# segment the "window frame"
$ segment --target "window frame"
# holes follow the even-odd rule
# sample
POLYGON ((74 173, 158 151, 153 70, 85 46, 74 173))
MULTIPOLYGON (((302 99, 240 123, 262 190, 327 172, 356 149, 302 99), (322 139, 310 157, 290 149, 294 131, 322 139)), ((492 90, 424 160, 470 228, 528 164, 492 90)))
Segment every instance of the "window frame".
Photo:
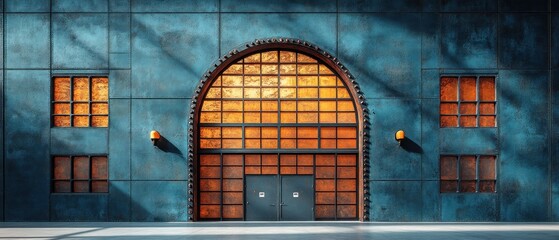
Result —
POLYGON ((500 156, 497 154, 439 154, 439 193, 442 194, 495 194, 499 192, 498 186, 499 172, 499 168, 500 156), (462 157, 470 157, 475 156, 475 179, 469 179, 463 180, 461 174, 461 166, 460 162, 462 157), (494 179, 480 179, 480 157, 494 157, 494 179), (443 179, 443 175, 442 162, 443 157, 456 157, 456 179, 443 179), (469 192, 461 191, 461 181, 475 181, 475 192, 469 192), (480 191, 480 181, 492 181, 493 183, 494 191, 480 191), (456 191, 443 191, 443 182, 456 182, 456 191))
POLYGON ((50 156, 50 194, 68 194, 72 195, 81 194, 110 194, 109 164, 110 159, 108 154, 54 154, 50 156), (70 179, 55 179, 55 159, 56 157, 68 158, 70 162, 70 179), (77 157, 87 157, 88 161, 88 179, 74 179, 74 159, 77 157), (106 160, 106 178, 93 179, 93 174, 92 159, 96 157, 104 157, 106 160), (55 192, 55 183, 60 181, 65 181, 69 182, 70 186, 70 192, 55 192), (88 192, 74 192, 74 181, 88 181, 88 192), (96 192, 92 191, 93 187, 92 186, 92 181, 102 181, 106 182, 107 187, 106 192, 96 192))

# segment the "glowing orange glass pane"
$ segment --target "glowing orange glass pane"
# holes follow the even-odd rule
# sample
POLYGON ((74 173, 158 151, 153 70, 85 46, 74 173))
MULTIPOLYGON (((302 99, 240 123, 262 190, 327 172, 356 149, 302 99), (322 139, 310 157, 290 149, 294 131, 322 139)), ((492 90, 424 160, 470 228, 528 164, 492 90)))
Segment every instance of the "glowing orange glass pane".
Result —
POLYGON ((321 112, 319 116, 319 122, 322 123, 336 123, 336 113, 329 113, 321 112))
POLYGON ((108 127, 108 116, 92 116, 91 119, 91 126, 94 127, 108 127))
POLYGON ((316 101, 298 101, 297 108, 298 111, 318 111, 318 102, 316 101))
POLYGON ((54 106, 53 113, 56 114, 70 114, 70 104, 66 103, 55 103, 54 106))
POLYGON ((298 112, 297 115, 297 122, 300 123, 318 123, 318 113, 314 112, 298 112))
POLYGON ((280 156, 280 166, 295 165, 297 164, 297 155, 285 154, 280 156))
POLYGON ((353 149, 357 147, 357 140, 355 139, 338 139, 337 142, 338 148, 343 149, 353 149))
POLYGON ((55 127, 69 127, 70 125, 70 116, 54 116, 53 119, 53 123, 55 127))
POLYGON ((263 52, 261 56, 262 58, 262 62, 278 62, 278 55, 279 55, 278 51, 269 51, 267 52, 263 52))
POLYGON ((456 116, 440 116, 440 126, 443 127, 457 127, 458 125, 458 117, 456 116))
POLYGON ((455 180, 458 178, 457 171, 457 157, 455 156, 441 156, 440 161, 441 176, 441 180, 455 180))
POLYGON ((276 88, 262 88, 262 98, 278 98, 278 89, 276 88))
POLYGON ((296 101, 281 101, 281 111, 296 111, 296 101))
MULTIPOLYGON (((278 74, 278 65, 276 64, 263 64, 261 67, 262 74, 278 74)), ((276 80, 275 81, 277 86, 277 77, 275 77, 276 80)), ((263 85, 264 83, 264 76, 263 78, 263 85)))
POLYGON ((276 149, 277 147, 277 140, 275 139, 263 139, 261 140, 262 144, 262 148, 265 149, 276 149))
POLYGON ((319 90, 319 94, 320 98, 336 98, 336 94, 337 92, 336 88, 320 88, 319 90))
POLYGON ((278 132, 278 128, 276 127, 263 127, 261 131, 262 131, 262 138, 277 138, 278 132))
POLYGON ((319 154, 321 155, 316 155, 316 165, 319 166, 334 166, 335 164, 335 156, 333 155, 327 155, 319 154))
POLYGON ((244 74, 260 74, 261 72, 261 65, 259 64, 245 64, 244 67, 244 74))
POLYGON ((295 149, 296 147, 296 140, 294 139, 280 139, 280 144, 281 148, 286 149, 295 149))
POLYGON ((356 117, 355 113, 352 112, 348 113, 342 113, 344 112, 336 114, 338 115, 338 123, 356 123, 356 117))
POLYGON ((200 115, 200 122, 203 123, 220 123, 221 121, 221 112, 202 112, 200 115))
POLYGON ((109 97, 108 85, 108 78, 104 77, 94 77, 91 79, 92 83, 92 100, 95 101, 108 101, 109 97))
POLYGON ((76 127, 88 127, 89 125, 89 117, 87 116, 74 116, 73 119, 73 126, 76 127))
POLYGON ((80 114, 85 115, 89 114, 89 104, 87 103, 75 103, 73 106, 73 113, 76 114, 80 114))
POLYGON ((221 140, 219 139, 200 139, 200 148, 205 149, 210 149, 221 148, 221 140))
POLYGON ((298 127, 297 130, 297 137, 300 138, 318 138, 318 128, 316 127, 298 127))
POLYGON ((91 106, 91 113, 94 114, 98 114, 105 115, 109 113, 108 103, 92 103, 91 106))
POLYGON ((245 138, 260 138, 260 127, 245 127, 245 138))
POLYGON ((203 102, 202 107, 202 111, 220 111, 221 109, 221 101, 217 101, 207 100, 203 102))
POLYGON ((298 74, 318 74, 318 65, 314 64, 298 64, 297 66, 298 74))
POLYGON ((356 159, 356 155, 348 154, 339 154, 337 157, 337 165, 340 166, 355 166, 357 161, 356 159))
POLYGON ((245 165, 261 165, 261 160, 260 155, 254 154, 256 155, 245 155, 245 165))
POLYGON ((244 111, 260 111, 260 101, 244 101, 244 111))
POLYGON ((322 64, 320 64, 319 67, 319 74, 324 75, 322 74, 327 75, 333 75, 334 73, 326 66, 322 64))
POLYGON ((350 98, 350 95, 347 89, 345 88, 338 88, 337 94, 338 96, 336 97, 341 98, 350 98))
POLYGON ((296 98, 296 88, 281 88, 280 91, 280 98, 296 98))
POLYGON ((280 119, 281 123, 296 123, 297 118, 296 113, 286 112, 282 112, 280 115, 280 119))
POLYGON ((318 77, 316 76, 300 76, 296 79, 298 79, 298 86, 318 86, 318 77))
POLYGON ((211 86, 213 87, 220 86, 221 86, 221 76, 217 77, 219 78, 216 78, 214 82, 213 82, 211 86))
POLYGON ((465 180, 475 180, 476 178, 476 157, 474 156, 461 156, 459 163, 460 163, 460 179, 465 180))
POLYGON ((320 86, 324 87, 325 86, 335 87, 337 82, 337 78, 334 76, 319 76, 320 86))
POLYGON ((80 77, 78 78, 74 78, 73 81, 73 100, 76 101, 88 101, 90 100, 89 93, 89 82, 88 78, 80 77))
POLYGON ((237 86, 239 87, 243 85, 243 80, 242 76, 228 76, 224 75, 223 77, 222 75, 222 86, 237 86))
MULTIPOLYGON (((281 64, 280 67, 280 74, 292 74, 292 75, 296 74, 297 65, 293 64, 281 64)), ((295 85, 290 85, 293 86, 295 85)))
POLYGON ((297 62, 300 63, 316 63, 317 61, 309 56, 305 55, 306 54, 297 53, 297 62))
POLYGON ((260 80, 261 82, 260 76, 244 76, 244 85, 247 86, 260 86, 260 80))
POLYGON ((355 127, 338 127, 337 130, 337 137, 340 138, 349 138, 356 139, 357 137, 357 131, 355 127))
POLYGON ((256 63, 261 62, 261 57, 260 53, 257 53, 246 57, 243 59, 245 63, 256 63))
POLYGON ((242 128, 240 127, 223 127, 222 130, 222 137, 225 138, 241 138, 242 136, 242 128))
POLYGON ((496 125, 496 117, 494 116, 480 116, 479 121, 480 128, 481 127, 495 127, 496 125))
POLYGON ((321 143, 321 148, 328 149, 336 149, 336 139, 321 139, 320 145, 321 143))
POLYGON ((223 111, 242 111, 242 107, 243 107, 242 101, 223 101, 222 103, 222 107, 223 111))
POLYGON ((318 88, 298 88, 297 90, 299 99, 300 98, 318 98, 318 88))
POLYGON ((321 138, 336 138, 336 128, 334 127, 321 127, 320 132, 320 134, 321 138))
POLYGON ((298 148, 307 149, 314 149, 318 148, 318 140, 314 139, 298 139, 297 142, 297 146, 298 148))
POLYGON ((296 62, 296 53, 287 51, 280 51, 280 62, 296 62))
POLYGON ((223 72, 224 75, 231 74, 242 74, 243 69, 243 65, 241 64, 233 64, 223 72))
POLYGON ((495 78, 493 77, 480 77, 479 87, 480 89, 479 95, 479 99, 482 101, 494 101, 496 100, 495 91, 495 78))
POLYGON ((320 101, 319 104, 320 108, 319 106, 320 111, 336 111, 336 102, 334 101, 320 101))
POLYGON ((464 77, 460 78, 460 100, 465 101, 475 101, 476 99, 476 78, 474 77, 464 77))
POLYGON ((58 77, 54 78, 54 90, 53 97, 55 101, 70 101, 70 78, 66 77, 58 77))
POLYGON ((277 123, 278 121, 278 117, 277 113, 273 112, 263 112, 261 115, 261 122, 264 123, 277 123))
POLYGON ((247 123, 261 123, 260 112, 245 112, 244 115, 244 122, 247 123))
POLYGON ((244 98, 260 98, 260 88, 244 88, 244 98))
POLYGON ((284 87, 287 86, 296 86, 296 79, 298 79, 294 76, 280 76, 280 86, 284 87))
POLYGON ((221 88, 217 88, 213 87, 209 89, 206 95, 206 98, 221 98, 221 88))
POLYGON ((262 76, 262 86, 277 86, 278 84, 278 77, 276 76, 262 76))
POLYGON ((222 97, 225 98, 242 98, 243 96, 243 89, 241 88, 223 88, 222 91, 222 97))
POLYGON ((71 162, 69 157, 54 157, 54 179, 64 179, 69 180, 71 177, 71 162))
POLYGON ((296 136, 297 129, 294 127, 281 127, 280 130, 280 137, 283 138, 295 138, 296 136))
POLYGON ((250 149, 259 149, 260 147, 260 140, 258 139, 245 139, 245 148, 250 149))
POLYGON ((458 91, 458 78, 454 77, 442 77, 440 81, 440 97, 441 101, 457 101, 458 99, 457 95, 458 91))
POLYGON ((460 126, 463 127, 476 127, 476 116, 460 116, 460 126))
POLYGON ((278 102, 276 101, 262 101, 262 110, 265 111, 277 111, 278 109, 278 102))
POLYGON ((200 137, 203 138, 221 138, 221 131, 220 127, 200 127, 200 137))
POLYGON ((354 106, 352 101, 338 101, 338 111, 355 111, 354 106))
POLYGON ((480 103, 479 106, 479 110, 480 114, 495 114, 495 103, 480 103))
POLYGON ((440 113, 443 114, 458 114, 458 104, 456 103, 441 103, 440 106, 440 113))
POLYGON ((223 112, 222 119, 223 117, 223 123, 242 123, 243 121, 243 113, 239 112, 223 112))
POLYGON ((461 103, 460 108, 460 113, 463 114, 476 114, 476 104, 474 103, 461 103))
POLYGON ((242 148, 242 140, 240 139, 222 139, 222 148, 230 148, 228 149, 235 148, 242 148))

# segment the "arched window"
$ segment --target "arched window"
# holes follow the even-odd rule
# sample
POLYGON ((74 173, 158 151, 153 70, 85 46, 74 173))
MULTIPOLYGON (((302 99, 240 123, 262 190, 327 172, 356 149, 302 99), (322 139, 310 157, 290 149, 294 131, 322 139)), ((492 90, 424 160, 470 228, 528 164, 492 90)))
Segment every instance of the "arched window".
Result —
POLYGON ((248 49, 219 66, 202 88, 198 99, 194 118, 195 174, 195 220, 359 220, 361 215, 362 173, 361 162, 360 111, 347 80, 342 78, 333 64, 328 64, 319 54, 298 46, 276 44, 269 48, 248 49), (291 217, 286 202, 291 200, 306 201, 307 205, 297 202, 297 212, 305 216, 300 219, 291 217), (296 182, 300 183, 308 181, 311 188, 284 192, 296 182), (252 204, 269 197, 269 209, 260 209, 252 204), (291 176, 292 180, 288 181, 287 176, 291 176))

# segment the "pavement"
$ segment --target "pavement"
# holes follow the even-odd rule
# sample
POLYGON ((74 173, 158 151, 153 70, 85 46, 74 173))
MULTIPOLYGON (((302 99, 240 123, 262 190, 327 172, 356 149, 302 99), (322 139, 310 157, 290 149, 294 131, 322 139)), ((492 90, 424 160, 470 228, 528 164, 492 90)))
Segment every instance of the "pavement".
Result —
POLYGON ((216 222, 174 223, 152 222, 147 223, 123 222, 0 222, 0 240, 9 239, 124 239, 192 239, 196 240, 207 239, 276 239, 280 240, 299 239, 353 239, 382 240, 386 239, 395 240, 455 240, 494 239, 521 240, 559 240, 559 223, 389 223, 367 222, 216 222))

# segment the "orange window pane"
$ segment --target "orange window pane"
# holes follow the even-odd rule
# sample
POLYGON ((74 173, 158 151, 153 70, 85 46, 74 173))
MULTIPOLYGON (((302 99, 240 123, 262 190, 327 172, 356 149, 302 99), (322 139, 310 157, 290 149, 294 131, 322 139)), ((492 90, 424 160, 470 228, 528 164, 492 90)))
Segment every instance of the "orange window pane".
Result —
POLYGON ((280 116, 281 123, 296 123, 296 113, 294 113, 282 112, 280 116))
POLYGON ((242 74, 243 70, 243 65, 241 64, 233 64, 224 71, 223 74, 227 75, 228 74, 242 74))
POLYGON ((214 149, 221 148, 221 140, 219 139, 200 139, 200 148, 205 149, 214 149))
POLYGON ((213 87, 209 89, 206 95, 206 98, 221 98, 221 88, 217 88, 213 87))
MULTIPOLYGON (((280 86, 284 87, 287 86, 296 86, 296 77, 294 76, 280 76, 280 86)), ((283 64, 282 67, 284 66, 283 64)))
POLYGON ((260 127, 245 127, 245 138, 260 138, 260 127))
POLYGON ((54 169, 53 178, 59 180, 69 180, 71 177, 71 162, 69 157, 54 157, 54 169))
POLYGON ((297 142, 297 147, 303 149, 314 149, 318 148, 318 140, 314 139, 298 139, 297 142))
POLYGON ((244 79, 244 85, 247 86, 260 86, 260 76, 245 76, 244 79))
POLYGON ((318 105, 319 105, 317 101, 298 101, 297 108, 298 111, 318 111, 318 105))
POLYGON ((53 107, 53 113, 56 114, 70 114, 70 104, 68 103, 55 103, 53 107))
POLYGON ((315 210, 315 217, 318 219, 330 219, 334 218, 336 214, 336 210, 335 205, 316 205, 315 210))
POLYGON ((261 62, 261 55, 260 53, 256 53, 256 54, 251 55, 247 57, 246 57, 243 59, 245 63, 256 63, 261 62))
POLYGON ((259 64, 245 64, 244 67, 244 74, 260 74, 261 72, 261 65, 259 64))
POLYGON ((220 111, 221 109, 221 101, 219 101, 205 100, 202 105, 202 111, 220 111))
POLYGON ((296 53, 287 51, 280 51, 280 62, 296 62, 296 53))
POLYGON ((336 144, 336 139, 321 139, 320 142, 320 148, 327 149, 336 149, 337 145, 336 144))
POLYGON ((269 62, 267 63, 274 62, 278 62, 279 55, 278 51, 267 51, 269 52, 264 52, 261 54, 262 62, 269 62))
POLYGON ((357 147, 357 140, 355 139, 338 139, 337 141, 337 145, 339 149, 353 149, 357 147))
POLYGON ((357 131, 355 127, 338 127, 337 132, 338 139, 339 138, 349 138, 356 139, 357 137, 357 131))
POLYGON ((77 78, 79 77, 73 79, 73 100, 76 101, 88 101, 90 100, 89 93, 89 82, 88 78, 81 77, 77 78))
POLYGON ((440 126, 443 127, 457 127, 458 125, 458 117, 456 116, 441 116, 440 119, 440 126))
POLYGON ((440 114, 451 114, 455 115, 458 114, 458 104, 456 103, 440 103, 440 114))
POLYGON ((215 87, 217 86, 221 86, 221 76, 219 76, 219 77, 215 79, 211 86, 215 87))
POLYGON ((352 101, 338 101, 338 111, 355 111, 354 106, 352 101))
POLYGON ((356 116, 354 112, 344 113, 342 113, 344 112, 336 114, 338 115, 338 123, 356 123, 356 116))
POLYGON ((70 116, 54 116, 53 119, 53 125, 56 127, 69 127, 70 125, 70 116))
POLYGON ((278 163, 278 156, 276 155, 262 155, 261 160, 262 158, 262 165, 270 166, 271 165, 277 165, 278 163))
POLYGON ((298 53, 297 54, 297 62, 300 63, 316 63, 317 61, 311 57, 304 54, 298 53))
POLYGON ((440 184, 440 191, 443 192, 457 192, 458 190, 458 182, 456 181, 441 181, 440 184))
POLYGON ((58 192, 56 193, 63 192, 71 192, 71 186, 70 181, 55 181, 54 184, 54 192, 58 192))
POLYGON ((297 132, 295 127, 281 127, 280 130, 280 137, 283 138, 295 138, 296 136, 296 132, 297 132))
POLYGON ((242 140, 240 139, 223 139, 222 142, 222 148, 224 148, 233 149, 242 148, 242 140))
POLYGON ((297 163, 297 155, 289 155, 285 154, 280 156, 280 164, 281 166, 292 165, 296 165, 297 163))
MULTIPOLYGON (((278 77, 276 76, 262 76, 262 86, 277 86, 278 84, 278 77)), ((277 66, 276 67, 277 69, 277 66)))
POLYGON ((356 178, 357 172, 357 171, 356 167, 337 167, 337 177, 340 178, 356 178))
POLYGON ((220 205, 201 205, 200 208, 200 213, 199 213, 201 218, 220 218, 221 214, 221 209, 220 205))
POLYGON ((260 101, 244 101, 244 111, 259 111, 261 110, 260 105, 260 101))
POLYGON ((495 78, 493 77, 480 77, 479 81, 479 97, 481 101, 494 101, 496 100, 495 93, 495 78))
POLYGON ((87 157, 74 157, 73 162, 73 178, 76 179, 89 179, 89 158, 87 157))
POLYGON ((456 156, 441 156, 440 161, 440 168, 441 180, 454 180, 458 179, 457 171, 458 167, 458 161, 456 156))
POLYGON ((108 177, 108 172, 107 157, 92 157, 91 160, 91 165, 92 169, 91 178, 94 179, 107 179, 108 177))
POLYGON ((296 88, 281 88, 280 91, 280 98, 296 98, 296 88))
POLYGON ((318 138, 318 128, 316 127, 298 127, 297 130, 297 137, 300 138, 318 138))
POLYGON ((319 91, 319 97, 322 98, 336 98, 336 94, 337 92, 336 88, 320 88, 319 91))
POLYGON ((92 103, 91 106, 91 113, 94 114, 107 115, 109 112, 108 104, 106 103, 92 103))
POLYGON ((274 100, 275 101, 262 101, 262 110, 265 111, 277 111, 278 109, 278 102, 274 100))
POLYGON ((278 117, 277 113, 271 112, 269 113, 263 112, 261 118, 262 118, 261 121, 263 123, 277 123, 278 121, 278 117))
POLYGON ((320 64, 319 67, 319 74, 324 75, 322 74, 327 75, 333 75, 334 73, 326 66, 322 64, 320 64))
MULTIPOLYGON (((261 66, 261 70, 262 74, 278 74, 278 65, 276 64, 262 64, 261 66)), ((265 82, 264 79, 265 79, 263 76, 262 81, 263 79, 263 86, 265 82)), ((277 78, 277 76, 275 81, 276 83, 275 85, 277 85, 277 78)), ((269 84, 268 86, 270 86, 269 84)))
POLYGON ((336 113, 327 113, 321 112, 319 116, 319 122, 322 123, 336 123, 336 113))
MULTIPOLYGON (((243 193, 239 192, 224 192, 223 195, 223 203, 226 204, 242 204, 243 202, 243 193)), ((224 210, 225 212, 225 209, 224 210)))
POLYGON ((201 192, 200 195, 200 203, 203 204, 220 204, 221 202, 221 193, 217 192, 201 192))
POLYGON ((340 191, 356 191, 357 187, 356 182, 356 180, 352 179, 338 179, 337 182, 337 190, 340 191))
POLYGON ((460 116, 460 126, 465 127, 476 127, 476 116, 460 116))
POLYGON ((108 101, 109 97, 108 84, 108 78, 104 77, 93 77, 91 81, 92 81, 92 100, 95 101, 108 101))
POLYGON ((54 80, 54 94, 53 92, 54 101, 70 101, 70 78, 66 77, 55 77, 54 80))
POLYGON ((281 101, 281 111, 296 111, 296 101, 281 101))
POLYGON ((245 155, 245 165, 261 165, 261 156, 257 154, 252 154, 248 155, 245 155))
POLYGON ((225 138, 241 138, 242 136, 242 128, 240 127, 223 127, 222 130, 222 137, 225 138))
POLYGON ((262 98, 278 98, 278 89, 276 88, 262 88, 262 98))
POLYGON ((316 64, 298 64, 297 66, 297 70, 298 74, 318 74, 318 65, 316 64))
POLYGON ((260 123, 261 121, 260 114, 261 116, 260 112, 245 112, 244 115, 244 122, 247 123, 260 123))
POLYGON ((338 79, 334 76, 320 76, 319 79, 320 85, 321 87, 330 86, 332 87, 336 86, 337 80, 338 79))
POLYGON ((347 89, 345 88, 338 88, 337 93, 337 97, 340 98, 350 98, 350 95, 347 89))
POLYGON ((462 114, 471 115, 475 115, 476 113, 476 103, 461 103, 460 108, 460 113, 462 114))
POLYGON ((475 101, 476 99, 476 78, 474 77, 464 77, 460 78, 460 100, 465 101, 475 101))
POLYGON ((91 126, 94 127, 108 127, 108 116, 92 116, 91 119, 91 126))
POLYGON ((261 142, 262 148, 265 149, 276 149, 278 147, 278 143, 277 139, 262 139, 261 142))
POLYGON ((492 180, 496 179, 496 167, 495 163, 496 161, 496 157, 494 156, 480 156, 479 161, 479 170, 478 168, 479 175, 479 179, 486 180, 492 180))
POLYGON ((476 181, 466 181, 462 180, 460 183, 460 192, 476 192, 476 181))
MULTIPOLYGON (((243 171, 241 166, 226 166, 222 167, 223 174, 223 178, 242 178, 243 174, 243 171)), ((241 164, 242 166, 242 161, 241 164)))
POLYGON ((325 178, 335 178, 335 167, 316 167, 316 173, 315 177, 318 179, 325 178))
POLYGON ((262 138, 277 138, 278 134, 278 128, 276 127, 263 127, 262 130, 262 138))
POLYGON ((321 131, 320 129, 321 134, 321 138, 336 138, 336 128, 334 127, 321 127, 321 131))
POLYGON ((354 205, 338 205, 337 212, 337 217, 342 219, 347 218, 353 218, 357 217, 357 207, 354 205))
POLYGON ((241 179, 224 179, 223 182, 223 190, 226 191, 243 191, 243 180, 241 179))
POLYGON ((314 157, 313 155, 307 154, 300 154, 302 155, 297 155, 297 165, 302 166, 311 166, 313 165, 314 157))
POLYGON ((318 86, 318 77, 316 76, 300 76, 297 78, 298 82, 298 86, 318 86))
POLYGON ((75 103, 73 106, 73 113, 76 114, 85 115, 89 114, 89 104, 87 103, 75 103))
POLYGON ((221 161, 219 155, 200 155, 200 165, 204 166, 208 166, 212 165, 215 166, 219 166, 221 161))
POLYGON ((337 194, 337 203, 340 204, 356 204, 357 202, 356 200, 357 196, 356 196, 357 194, 353 192, 342 192, 337 194))
POLYGON ((252 174, 257 175, 261 174, 261 167, 259 166, 246 166, 245 169, 245 174, 252 174))
POLYGON ((313 174, 314 172, 314 168, 312 167, 299 167, 301 166, 297 167, 297 174, 313 174))
POLYGON ((479 184, 479 192, 495 192, 495 181, 480 181, 479 184))
POLYGON ((337 165, 340 166, 355 166, 356 164, 356 155, 342 154, 341 154, 337 156, 337 165))
POLYGON ((496 117, 494 116, 480 116, 479 121, 480 127, 495 127, 496 125, 496 117))
POLYGON ((318 113, 314 112, 298 112, 297 115, 297 122, 300 123, 318 123, 318 113))
POLYGON ((463 180, 475 180, 476 178, 476 157, 474 156, 461 156, 460 161, 460 178, 463 180))
POLYGON ((457 101, 458 99, 458 78, 454 77, 442 77, 440 81, 440 97, 441 101, 457 101))
POLYGON ((280 148, 285 149, 293 149, 297 147, 296 144, 296 140, 294 139, 280 139, 280 148))
POLYGON ((73 126, 76 127, 88 127, 89 125, 89 117, 87 116, 74 116, 73 119, 73 126))
POLYGON ((74 181, 73 184, 74 192, 89 192, 89 181, 74 181))
POLYGON ((299 99, 300 98, 318 98, 318 89, 316 88, 298 88, 297 90, 299 99))
MULTIPOLYGON (((200 190, 203 191, 220 191, 221 189, 221 184, 219 179, 201 179, 200 182, 200 190)), ((208 177, 205 175, 201 173, 203 173, 202 171, 203 167, 200 167, 200 173, 201 177, 208 177)), ((219 168, 215 168, 217 169, 217 178, 219 178, 219 168)))
MULTIPOLYGON (((280 74, 296 74, 296 70, 297 68, 295 64, 281 64, 280 67, 280 74)), ((288 85, 291 86, 295 86, 293 85, 288 85)))
POLYGON ((483 115, 484 114, 495 114, 495 103, 480 103, 479 106, 479 113, 483 115))
POLYGON ((329 155, 319 154, 321 155, 316 155, 316 165, 319 166, 334 166, 335 164, 335 156, 333 155, 329 155))
POLYGON ((200 138, 221 138, 221 131, 220 127, 200 127, 200 138))
POLYGON ((337 86, 341 87, 344 86, 345 88, 346 85, 340 80, 342 79, 337 78, 337 86))
POLYGON ((223 101, 222 106, 223 111, 241 111, 243 110, 242 106, 243 107, 242 101, 223 101))
POLYGON ((222 116, 223 120, 223 123, 242 123, 243 121, 243 114, 239 112, 224 112, 222 116))
POLYGON ((243 96, 243 89, 241 88, 223 88, 222 91, 222 97, 225 98, 242 98, 243 96))
POLYGON ((221 112, 202 112, 200 115, 200 123, 220 123, 221 121, 221 112))
POLYGON ((258 88, 244 88, 244 98, 260 98, 260 89, 258 88))

